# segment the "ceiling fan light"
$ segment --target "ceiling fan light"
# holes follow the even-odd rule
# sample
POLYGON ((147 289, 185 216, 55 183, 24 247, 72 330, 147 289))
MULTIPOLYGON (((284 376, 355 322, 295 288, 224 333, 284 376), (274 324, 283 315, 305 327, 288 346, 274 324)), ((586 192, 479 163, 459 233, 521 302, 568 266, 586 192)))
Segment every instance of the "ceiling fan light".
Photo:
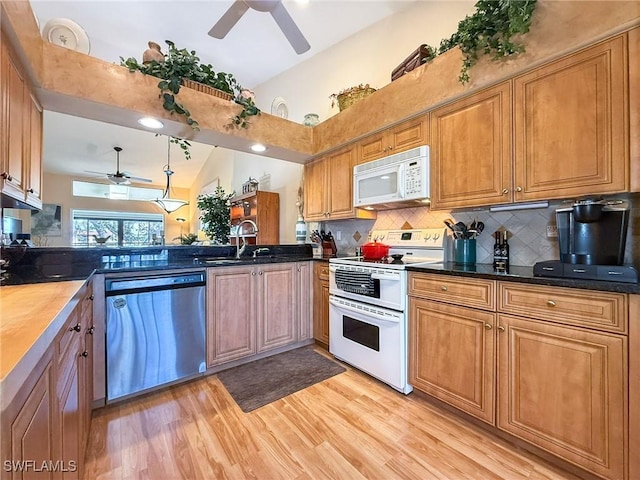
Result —
POLYGON ((137 122, 141 125, 148 128, 155 129, 160 129, 164 127, 164 126, 163 122, 151 117, 143 117, 137 120, 137 122))

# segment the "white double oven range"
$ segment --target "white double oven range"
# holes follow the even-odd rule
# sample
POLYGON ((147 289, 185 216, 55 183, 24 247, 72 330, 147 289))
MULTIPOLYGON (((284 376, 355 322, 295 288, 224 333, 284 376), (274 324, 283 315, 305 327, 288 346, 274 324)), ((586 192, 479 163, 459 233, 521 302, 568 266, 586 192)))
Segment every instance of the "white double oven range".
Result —
POLYGON ((359 257, 333 258, 329 260, 330 274, 329 351, 335 357, 369 374, 405 394, 410 393, 413 388, 408 382, 408 340, 407 265, 443 263, 445 232, 443 228, 427 229, 371 231, 371 237, 390 246, 389 256, 380 261, 372 261, 359 257), (392 256, 403 255, 400 260, 392 260, 392 256))

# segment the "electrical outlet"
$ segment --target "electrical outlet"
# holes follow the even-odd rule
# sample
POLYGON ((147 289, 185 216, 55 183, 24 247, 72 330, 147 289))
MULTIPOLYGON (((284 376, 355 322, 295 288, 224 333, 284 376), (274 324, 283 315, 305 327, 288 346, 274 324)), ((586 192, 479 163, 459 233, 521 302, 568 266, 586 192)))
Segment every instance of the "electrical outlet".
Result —
POLYGON ((558 226, 553 225, 549 225, 545 228, 547 229, 547 233, 546 234, 547 238, 551 238, 556 237, 558 236, 557 227, 558 226))
POLYGON ((342 232, 338 230, 336 233, 336 238, 339 242, 342 238, 342 232))

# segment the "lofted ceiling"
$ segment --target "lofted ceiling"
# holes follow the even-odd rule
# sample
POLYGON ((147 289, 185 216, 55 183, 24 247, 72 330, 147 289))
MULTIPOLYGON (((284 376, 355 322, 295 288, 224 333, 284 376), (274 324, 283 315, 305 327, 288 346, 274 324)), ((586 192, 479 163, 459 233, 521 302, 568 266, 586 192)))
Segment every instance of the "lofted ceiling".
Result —
MULTIPOLYGON (((210 38, 208 31, 232 4, 233 0, 170 1, 166 0, 75 0, 69 1, 47 0, 31 0, 31 5, 41 30, 51 19, 70 19, 82 27, 90 42, 90 55, 112 63, 120 63, 120 57, 134 57, 140 60, 149 40, 165 46, 164 40, 171 40, 180 48, 195 50, 203 63, 211 63, 216 71, 232 72, 243 86, 253 88, 365 28, 408 7, 418 0, 283 0, 283 4, 310 44, 310 51, 297 55, 270 14, 249 9, 223 39, 210 38)), ((158 185, 166 180, 161 168, 166 162, 166 140, 152 133, 45 111, 44 124, 44 168, 47 172, 85 176, 84 169, 115 173, 115 146, 122 146, 121 169, 135 176, 150 178, 158 185)), ((189 187, 214 147, 192 142, 192 159, 187 163, 177 147, 172 147, 171 163, 176 173, 171 179, 175 187, 189 187)))

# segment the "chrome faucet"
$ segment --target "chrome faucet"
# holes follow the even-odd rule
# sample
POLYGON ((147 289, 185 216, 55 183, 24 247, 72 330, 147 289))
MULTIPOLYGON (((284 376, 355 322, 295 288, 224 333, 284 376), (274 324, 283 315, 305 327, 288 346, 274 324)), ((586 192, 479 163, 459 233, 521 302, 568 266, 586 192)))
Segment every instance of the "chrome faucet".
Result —
POLYGON ((239 235, 242 230, 242 225, 245 223, 250 223, 253 227, 254 234, 257 234, 258 228, 255 222, 249 219, 245 219, 238 224, 236 226, 235 239, 237 251, 236 252, 236 259, 239 259, 241 255, 244 251, 246 247, 246 243, 244 235, 239 235), (242 236, 242 245, 240 248, 239 239, 242 236))

